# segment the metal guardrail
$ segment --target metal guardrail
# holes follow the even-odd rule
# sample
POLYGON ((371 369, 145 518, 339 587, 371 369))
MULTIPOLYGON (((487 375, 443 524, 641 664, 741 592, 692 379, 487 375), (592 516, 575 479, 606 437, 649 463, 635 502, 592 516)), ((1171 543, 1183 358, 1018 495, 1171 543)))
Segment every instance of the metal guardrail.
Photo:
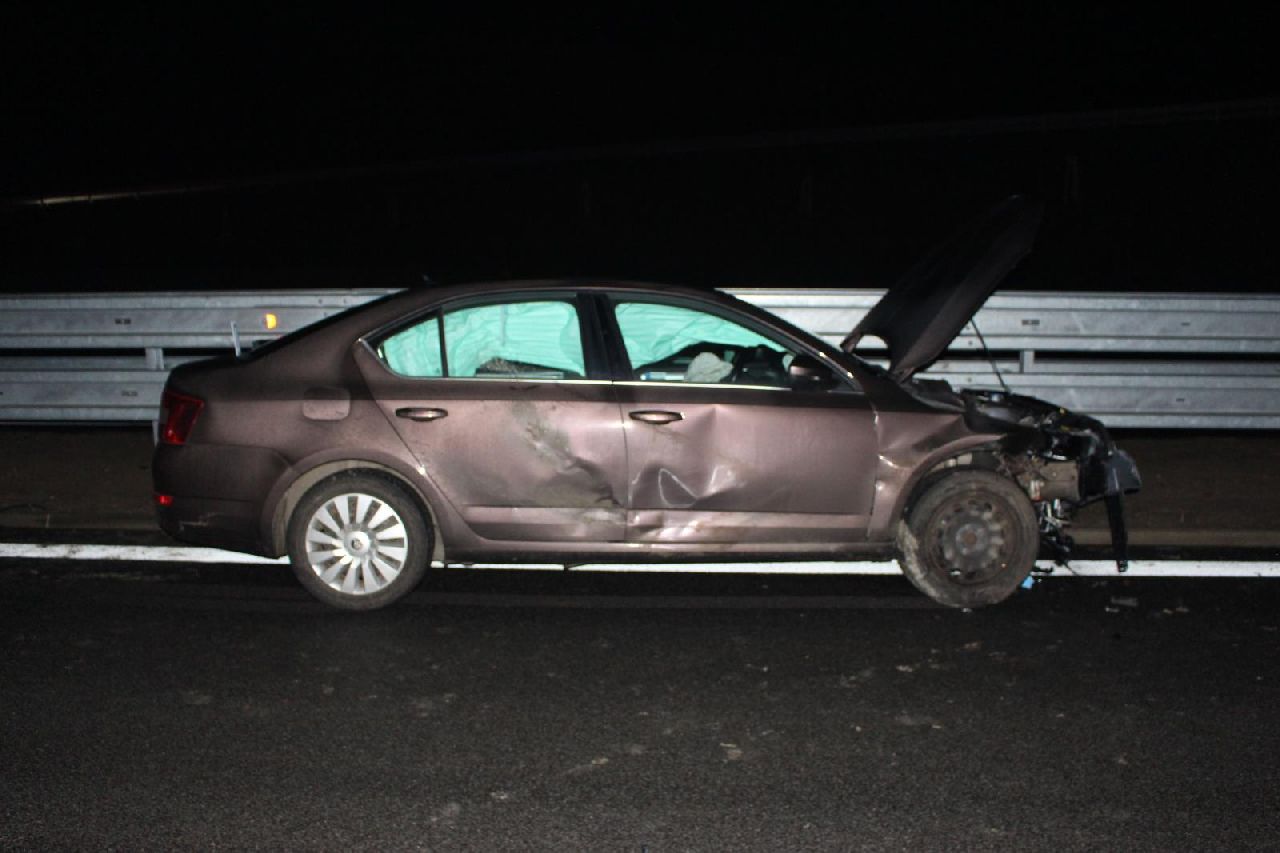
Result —
POLYGON ((232 350, 236 337, 244 348, 304 327, 333 314, 395 291, 382 289, 351 290, 81 294, 0 296, 0 354, 0 384, 0 422, 149 422, 155 419, 168 370, 187 360, 232 350))
MULTIPOLYGON (((1280 429, 1280 297, 1241 295, 1106 294, 1011 292, 994 295, 974 319, 1005 381, 1013 389, 1098 416, 1114 427, 1280 429)), ((147 422, 154 419, 167 370, 185 360, 232 348, 233 334, 245 346, 279 336, 392 290, 356 290, 91 294, 0 296, 0 422, 147 422)), ((881 290, 729 290, 836 344, 879 297, 881 290)), ((1001 384, 970 327, 927 374, 960 386, 998 388, 1001 384)))
MULTIPOLYGON (((1053 293, 1010 292, 991 295, 975 319, 990 350, 1200 354, 1224 353, 1280 355, 1280 297, 1260 295, 1053 293)), ((780 315, 799 326, 838 343, 883 294, 877 290, 810 290, 744 289, 729 292, 780 315)), ((952 344, 950 352, 980 350, 982 345, 969 327, 952 344)))
POLYGON ((0 296, 0 350, 49 351, 102 348, 147 350, 149 359, 166 349, 231 349, 233 322, 243 343, 248 345, 299 329, 339 311, 395 291, 379 289, 354 290, 134 293, 0 296), (274 326, 268 328, 267 315, 275 316, 274 326))
MULTIPOLYGON (((1280 297, 1263 295, 1054 293, 1007 292, 994 294, 973 319, 1007 384, 1013 390, 1096 416, 1112 427, 1207 429, 1280 429, 1280 297)), ((736 295, 774 312, 836 345, 879 298, 881 291, 790 291, 770 290, 733 290, 736 295)), ((970 325, 925 375, 946 380, 958 387, 1000 389, 1000 380, 982 351, 982 342, 970 325)))

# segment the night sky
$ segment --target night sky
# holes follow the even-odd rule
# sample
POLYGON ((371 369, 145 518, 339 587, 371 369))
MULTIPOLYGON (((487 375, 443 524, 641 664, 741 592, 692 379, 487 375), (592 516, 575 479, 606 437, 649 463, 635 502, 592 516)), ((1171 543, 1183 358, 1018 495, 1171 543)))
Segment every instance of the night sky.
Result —
POLYGON ((1269 234, 1275 234, 1277 103, 1270 27, 1226 6, 1172 14, 1150 5, 1113 12, 1106 4, 853 4, 839 15, 728 9, 717 15, 652 6, 634 15, 589 10, 558 18, 539 6, 432 15, 293 7, 236 14, 219 5, 117 4, 11 9, 5 12, 1 200, 7 289, 87 289, 126 278, 142 289, 211 276, 220 282, 287 277, 305 283, 379 283, 382 277, 427 272, 442 278, 595 274, 715 283, 877 285, 966 215, 1015 190, 1044 197, 1050 206, 1044 241, 1050 260, 1028 270, 1023 286, 1159 289, 1280 289, 1269 234), (1233 104, 1222 120, 1123 121, 1142 108, 1205 103, 1233 104), (200 192, 37 208, 24 203, 79 194, 179 187, 200 192), (1076 127, 1013 133, 985 120, 1072 114, 1095 117, 1076 127), (1110 109, 1123 120, 1109 128, 1097 116, 1110 109))

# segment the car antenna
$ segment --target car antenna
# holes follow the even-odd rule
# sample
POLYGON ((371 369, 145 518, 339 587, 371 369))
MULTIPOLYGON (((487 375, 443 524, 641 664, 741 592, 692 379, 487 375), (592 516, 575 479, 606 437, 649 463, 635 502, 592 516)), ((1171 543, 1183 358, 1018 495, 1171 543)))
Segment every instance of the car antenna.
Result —
POLYGON ((976 323, 975 319, 971 318, 969 322, 979 340, 982 350, 993 370, 1003 389, 1006 394, 1012 394, 1011 390, 1007 384, 1002 374, 994 357, 988 347, 984 337, 976 323))

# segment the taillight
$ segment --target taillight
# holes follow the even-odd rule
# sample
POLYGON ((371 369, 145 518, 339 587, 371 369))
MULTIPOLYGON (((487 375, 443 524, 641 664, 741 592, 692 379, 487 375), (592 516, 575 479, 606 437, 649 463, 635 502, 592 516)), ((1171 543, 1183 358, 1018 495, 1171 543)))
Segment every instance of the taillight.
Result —
POLYGON ((179 446, 185 443, 204 404, 203 400, 166 389, 162 395, 160 417, 161 423, 160 442, 179 446))

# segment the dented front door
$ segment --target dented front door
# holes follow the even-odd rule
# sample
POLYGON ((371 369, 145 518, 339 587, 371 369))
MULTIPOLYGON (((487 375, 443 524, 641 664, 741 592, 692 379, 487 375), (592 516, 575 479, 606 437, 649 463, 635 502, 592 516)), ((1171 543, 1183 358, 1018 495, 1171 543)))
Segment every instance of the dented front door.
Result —
POLYGON ((628 454, 627 541, 652 544, 797 545, 843 544, 865 541, 872 508, 877 460, 873 413, 864 395, 833 373, 827 387, 792 388, 788 368, 797 356, 812 357, 804 345, 726 307, 652 297, 618 297, 608 299, 606 318, 619 345, 614 351, 626 378, 616 384, 628 454))
POLYGON ((863 394, 816 392, 724 386, 683 386, 674 383, 626 382, 618 385, 628 452, 628 541, 651 543, 719 543, 726 544, 851 543, 864 541, 873 503, 876 456, 873 415, 863 394))

